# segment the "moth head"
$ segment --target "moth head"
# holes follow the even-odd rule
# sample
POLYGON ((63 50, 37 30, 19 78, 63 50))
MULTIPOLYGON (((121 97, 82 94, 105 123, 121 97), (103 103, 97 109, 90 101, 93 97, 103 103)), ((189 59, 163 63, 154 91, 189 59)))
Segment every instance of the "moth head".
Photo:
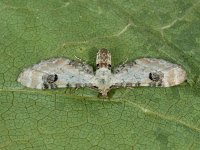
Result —
POLYGON ((107 49, 103 48, 99 50, 97 54, 96 61, 96 65, 97 69, 104 68, 112 69, 111 68, 111 54, 107 49))

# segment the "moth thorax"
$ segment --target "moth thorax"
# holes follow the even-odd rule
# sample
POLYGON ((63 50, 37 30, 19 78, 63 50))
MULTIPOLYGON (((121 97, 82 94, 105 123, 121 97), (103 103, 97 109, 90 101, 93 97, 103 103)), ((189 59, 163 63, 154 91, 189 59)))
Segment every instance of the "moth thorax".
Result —
POLYGON ((111 69, 111 55, 109 51, 107 49, 103 48, 99 50, 97 54, 96 61, 96 65, 97 69, 102 68, 106 68, 111 69))
POLYGON ((97 69, 95 77, 96 77, 96 83, 98 86, 98 88, 99 92, 103 95, 101 96, 106 96, 108 91, 109 91, 111 86, 112 86, 112 74, 110 69, 104 67, 102 68, 97 69))

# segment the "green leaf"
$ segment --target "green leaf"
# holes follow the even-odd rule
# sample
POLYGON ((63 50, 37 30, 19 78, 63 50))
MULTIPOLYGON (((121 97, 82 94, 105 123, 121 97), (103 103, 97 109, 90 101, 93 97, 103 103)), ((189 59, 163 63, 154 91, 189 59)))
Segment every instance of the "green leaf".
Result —
POLYGON ((181 149, 200 149, 200 66, 200 4, 198 0, 192 0, 188 1, 180 0, 163 1, 149 0, 122 1, 118 0, 68 0, 36 0, 32 1, 20 0, 0 0, 0 7, 0 130, 0 149, 5 150, 47 150, 66 150, 85 149, 98 150, 107 150, 116 149, 120 150, 145 149, 181 149), (48 90, 43 91, 30 89, 24 87, 16 81, 18 76, 23 69, 45 59, 62 56, 74 59, 76 56, 94 66, 97 49, 105 47, 111 51, 113 68, 125 61, 143 57, 152 57, 165 59, 182 66, 187 72, 187 82, 177 87, 163 88, 153 88, 147 87, 127 89, 115 89, 110 92, 109 99, 102 99, 98 97, 98 92, 88 88, 48 90))

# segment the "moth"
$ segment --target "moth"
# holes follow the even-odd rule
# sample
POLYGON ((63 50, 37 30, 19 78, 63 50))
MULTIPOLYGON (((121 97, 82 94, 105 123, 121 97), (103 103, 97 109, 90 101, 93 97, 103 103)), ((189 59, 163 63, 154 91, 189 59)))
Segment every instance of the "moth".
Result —
POLYGON ((140 86, 161 87, 167 87, 174 86, 180 84, 186 80, 186 72, 180 65, 174 64, 162 59, 150 58, 141 58, 131 62, 118 66, 112 73, 111 68, 111 53, 107 49, 103 48, 98 51, 96 58, 96 72, 94 72, 92 67, 83 62, 71 60, 66 58, 54 58, 47 60, 41 61, 40 63, 36 64, 29 68, 23 70, 23 72, 19 75, 18 80, 21 84, 25 86, 30 88, 41 89, 47 89, 62 88, 71 87, 75 88, 84 87, 96 88, 102 95, 104 97, 106 97, 109 90, 114 87, 136 87, 140 86))

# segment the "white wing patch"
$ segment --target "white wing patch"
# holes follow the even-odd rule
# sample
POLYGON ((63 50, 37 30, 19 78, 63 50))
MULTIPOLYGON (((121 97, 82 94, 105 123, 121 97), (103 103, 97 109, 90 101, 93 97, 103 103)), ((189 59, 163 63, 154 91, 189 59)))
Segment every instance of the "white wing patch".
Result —
POLYGON ((111 72, 111 54, 107 49, 103 48, 98 51, 96 62, 97 69, 94 75, 92 67, 84 63, 77 62, 69 59, 63 58, 54 58, 49 60, 43 61, 31 67, 24 70, 19 76, 18 81, 23 85, 30 88, 41 89, 63 88, 66 87, 94 87, 98 89, 102 96, 107 96, 108 91, 113 87, 127 87, 144 86, 167 87, 174 86, 180 84, 185 81, 186 77, 186 73, 184 69, 180 66, 161 59, 149 58, 144 58, 138 59, 134 61, 120 66, 114 70, 114 73, 111 72))
POLYGON ((20 75, 17 82, 21 82, 21 84, 27 87, 39 89, 49 89, 53 88, 74 87, 80 87, 91 86, 94 84, 93 81, 94 76, 92 67, 88 66, 87 64, 76 62, 72 60, 63 58, 52 58, 54 59, 47 60, 35 65, 32 67, 24 70, 20 75))
POLYGON ((128 63, 118 67, 114 71, 113 85, 118 86, 155 86, 166 87, 178 85, 184 81, 186 77, 186 73, 181 67, 177 65, 161 59, 149 58, 140 58, 142 59, 138 59, 133 62, 128 63))

